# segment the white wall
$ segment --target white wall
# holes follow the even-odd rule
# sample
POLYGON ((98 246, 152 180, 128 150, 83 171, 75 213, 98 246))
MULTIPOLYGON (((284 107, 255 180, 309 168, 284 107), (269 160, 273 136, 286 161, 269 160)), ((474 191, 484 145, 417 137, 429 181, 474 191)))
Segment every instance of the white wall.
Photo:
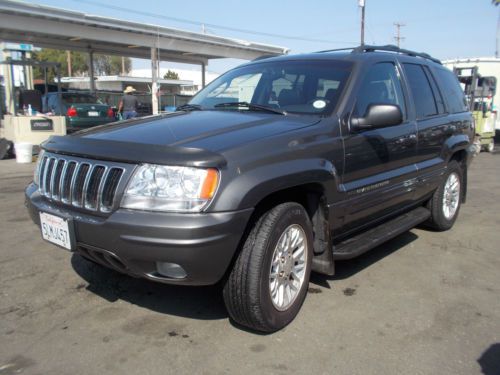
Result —
MULTIPOLYGON (((201 88, 202 78, 201 70, 193 70, 173 68, 167 68, 161 67, 159 74, 161 79, 167 72, 169 70, 176 72, 179 76, 179 80, 186 80, 193 81, 193 84, 201 88)), ((151 77, 151 69, 132 69, 128 75, 134 77, 151 77)), ((209 83, 220 75, 220 74, 212 72, 206 71, 206 83, 209 83)))

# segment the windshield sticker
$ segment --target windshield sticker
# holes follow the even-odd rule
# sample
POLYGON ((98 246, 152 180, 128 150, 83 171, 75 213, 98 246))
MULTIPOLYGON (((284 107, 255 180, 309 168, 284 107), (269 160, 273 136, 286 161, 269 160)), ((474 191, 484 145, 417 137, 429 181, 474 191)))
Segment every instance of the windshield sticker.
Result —
POLYGON ((326 102, 323 100, 317 100, 313 102, 313 107, 317 109, 322 109, 326 106, 326 102))

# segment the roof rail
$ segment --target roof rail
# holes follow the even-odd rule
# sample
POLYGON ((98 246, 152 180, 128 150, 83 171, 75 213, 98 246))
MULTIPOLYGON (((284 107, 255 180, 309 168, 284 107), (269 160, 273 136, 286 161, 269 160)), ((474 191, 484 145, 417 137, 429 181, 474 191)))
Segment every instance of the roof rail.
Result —
POLYGON ((373 45, 361 45, 363 46, 344 48, 334 49, 318 51, 315 53, 323 53, 345 51, 353 51, 350 53, 358 53, 380 51, 384 51, 398 53, 407 55, 411 56, 420 57, 430 60, 439 64, 442 64, 441 61, 433 57, 426 53, 421 53, 405 49, 402 49, 394 45, 383 45, 379 46, 373 45))
POLYGON ((257 61, 269 58, 276 57, 275 55, 262 55, 257 57, 250 61, 257 61))
POLYGON ((426 53, 422 53, 400 48, 394 45, 385 45, 381 46, 369 45, 362 45, 352 50, 352 53, 375 52, 373 51, 385 51, 397 53, 404 54, 409 56, 420 57, 427 59, 439 64, 442 64, 440 60, 433 57, 426 53))
POLYGON ((332 49, 317 51, 314 53, 322 53, 333 52, 342 51, 353 50, 359 47, 348 47, 346 48, 332 49))

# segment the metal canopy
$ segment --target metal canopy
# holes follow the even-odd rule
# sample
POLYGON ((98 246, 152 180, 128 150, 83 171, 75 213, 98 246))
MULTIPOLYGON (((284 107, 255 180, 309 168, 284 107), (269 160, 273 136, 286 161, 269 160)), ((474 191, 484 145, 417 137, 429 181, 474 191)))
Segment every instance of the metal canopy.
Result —
POLYGON ((236 58, 250 60, 265 55, 273 56, 289 53, 287 48, 192 32, 160 26, 144 24, 65 10, 57 8, 6 0, 0 0, 0 39, 7 41, 30 43, 36 46, 56 49, 85 51, 139 58, 150 59, 152 47, 157 50, 159 60, 207 65, 209 59, 224 58, 236 58))

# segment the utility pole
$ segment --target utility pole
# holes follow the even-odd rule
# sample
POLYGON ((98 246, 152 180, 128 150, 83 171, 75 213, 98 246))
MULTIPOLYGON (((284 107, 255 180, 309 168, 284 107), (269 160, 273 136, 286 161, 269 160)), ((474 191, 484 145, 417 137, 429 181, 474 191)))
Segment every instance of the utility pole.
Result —
POLYGON ((401 23, 397 22, 393 24, 395 25, 397 30, 397 35, 393 38, 395 39, 397 43, 397 47, 399 48, 401 43, 405 38, 406 37, 401 37, 401 27, 407 26, 403 23, 401 23))
POLYGON ((361 45, 362 47, 365 43, 365 39, 364 37, 365 31, 365 12, 366 0, 359 0, 358 4, 361 9, 361 45))
POLYGON ((125 66, 125 58, 123 55, 121 58, 121 75, 124 76, 126 75, 125 66))
MULTIPOLYGON (((495 57, 498 58, 499 56, 499 50, 500 32, 500 11, 498 16, 497 23, 496 39, 495 48, 495 57)), ((492 4, 495 6, 497 6, 500 4, 500 0, 492 0, 492 4)))
POLYGON ((71 53, 68 49, 66 52, 67 62, 68 76, 71 77, 72 75, 72 68, 71 53))

